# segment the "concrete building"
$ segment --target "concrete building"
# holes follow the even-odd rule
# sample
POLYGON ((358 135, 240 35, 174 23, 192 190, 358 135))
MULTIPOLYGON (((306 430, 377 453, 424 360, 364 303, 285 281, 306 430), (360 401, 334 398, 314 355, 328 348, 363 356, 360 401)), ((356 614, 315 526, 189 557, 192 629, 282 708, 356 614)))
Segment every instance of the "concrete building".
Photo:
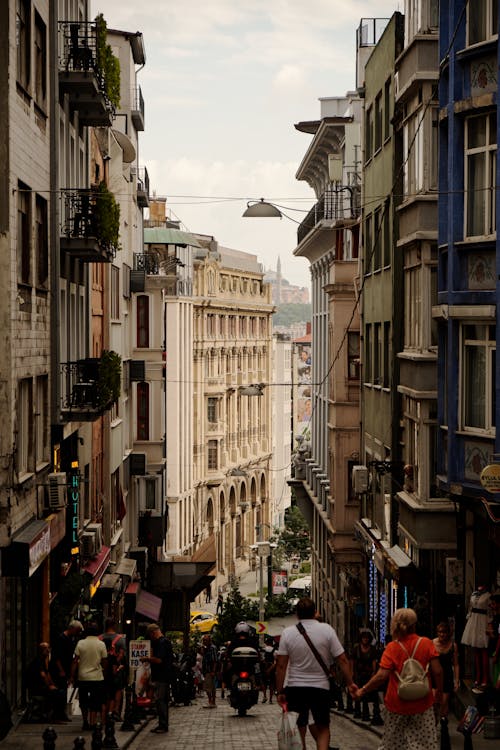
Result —
POLYGON ((404 47, 396 62, 394 119, 396 124, 395 138, 402 142, 398 149, 403 167, 402 199, 397 207, 398 221, 397 253, 402 256, 405 309, 404 314, 403 349, 396 354, 399 361, 399 383, 397 388, 401 398, 401 459, 403 467, 403 484, 397 488, 397 543, 411 559, 417 574, 407 589, 406 598, 413 605, 421 596, 428 599, 427 613, 420 613, 420 622, 431 634, 445 615, 445 559, 455 556, 456 538, 455 507, 437 488, 437 324, 431 313, 437 302, 437 232, 439 116, 437 82, 439 73, 438 54, 438 8, 435 2, 426 1, 418 9, 412 1, 405 3, 405 38, 404 47))
MULTIPOLYGON (((439 58, 442 70, 439 83, 440 126, 438 273, 437 305, 432 310, 438 326, 437 482, 439 491, 449 497, 456 509, 457 533, 457 553, 446 561, 448 573, 445 584, 447 610, 457 612, 457 634, 461 634, 471 592, 481 584, 492 590, 499 585, 500 551, 498 485, 495 481, 499 451, 499 379, 496 365, 499 242, 496 221, 499 206, 497 145, 498 141, 498 2, 469 3, 465 10, 454 0, 440 3, 439 58)), ((484 683, 484 676, 476 673, 473 678, 484 683)))
POLYGON ((298 228, 298 242, 294 254, 308 259, 311 264, 312 290, 312 323, 311 352, 300 343, 301 367, 299 378, 308 376, 309 382, 298 386, 302 391, 301 396, 312 404, 309 428, 298 435, 300 413, 294 426, 294 437, 299 438, 292 489, 311 530, 313 596, 324 618, 336 627, 342 639, 356 623, 348 617, 352 609, 346 593, 351 582, 359 580, 361 552, 353 536, 353 525, 359 514, 357 498, 350 491, 350 467, 359 454, 359 319, 356 309, 355 277, 358 273, 361 100, 357 94, 349 93, 344 97, 321 99, 321 119, 299 123, 295 128, 313 136, 296 175, 297 179, 306 180, 315 192, 317 202, 298 228))

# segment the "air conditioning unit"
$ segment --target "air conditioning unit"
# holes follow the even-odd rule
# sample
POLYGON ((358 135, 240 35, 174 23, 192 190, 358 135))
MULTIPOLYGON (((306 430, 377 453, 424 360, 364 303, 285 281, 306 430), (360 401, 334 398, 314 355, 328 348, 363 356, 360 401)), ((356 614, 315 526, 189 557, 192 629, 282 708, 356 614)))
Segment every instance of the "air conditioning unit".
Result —
POLYGON ((81 534, 80 541, 80 547, 83 558, 89 558, 94 557, 97 553, 97 543, 96 536, 95 532, 89 532, 85 531, 81 534))
POLYGON ((55 509, 65 507, 67 500, 66 496, 67 484, 67 475, 63 472, 56 472, 48 475, 48 507, 51 509, 55 509))
POLYGON ((355 494, 362 494, 368 491, 368 468, 363 465, 357 465, 352 468, 352 483, 355 494))
POLYGON ((91 523, 86 526, 84 531, 90 533, 94 533, 96 540, 96 554, 100 553, 102 549, 102 524, 98 523, 91 523))
POLYGON ((146 475, 137 477, 138 503, 140 513, 148 513, 152 515, 163 515, 163 499, 161 489, 161 475, 146 475))

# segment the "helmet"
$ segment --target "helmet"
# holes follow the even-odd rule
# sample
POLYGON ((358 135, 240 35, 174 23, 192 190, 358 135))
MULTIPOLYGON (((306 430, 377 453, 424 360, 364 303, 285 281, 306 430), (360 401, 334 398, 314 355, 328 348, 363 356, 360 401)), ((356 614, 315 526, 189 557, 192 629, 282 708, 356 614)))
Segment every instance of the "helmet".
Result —
POLYGON ((245 622, 241 621, 236 625, 235 629, 235 633, 238 634, 250 634, 251 630, 249 625, 245 622))

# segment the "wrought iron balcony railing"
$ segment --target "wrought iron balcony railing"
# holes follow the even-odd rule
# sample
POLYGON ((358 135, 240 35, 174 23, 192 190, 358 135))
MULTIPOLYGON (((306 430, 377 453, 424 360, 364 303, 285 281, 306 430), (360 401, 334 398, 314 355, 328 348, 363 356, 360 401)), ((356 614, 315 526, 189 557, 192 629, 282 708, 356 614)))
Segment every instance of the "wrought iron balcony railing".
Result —
POLYGON ((140 86, 132 89, 131 119, 137 131, 144 131, 145 123, 145 113, 144 100, 140 86))
POLYGON ((298 244, 323 220, 340 221, 344 221, 357 218, 359 215, 359 188, 350 186, 345 186, 338 188, 330 188, 326 190, 315 205, 313 206, 299 226, 297 232, 298 244))
POLYGON ((150 185, 149 180, 149 176, 146 167, 138 168, 137 175, 137 199, 139 207, 145 208, 149 206, 150 185))
POLYGON ((121 363, 118 355, 113 352, 104 352, 102 358, 87 358, 79 360, 66 362, 61 364, 61 394, 62 414, 71 419, 77 419, 81 421, 93 421, 109 409, 119 396, 120 391, 121 363))
POLYGON ((115 203, 114 198, 111 193, 94 190, 81 189, 63 192, 63 222, 61 234, 61 248, 73 255, 89 262, 111 262, 119 248, 119 238, 113 234, 112 226, 116 219, 112 214, 115 203))

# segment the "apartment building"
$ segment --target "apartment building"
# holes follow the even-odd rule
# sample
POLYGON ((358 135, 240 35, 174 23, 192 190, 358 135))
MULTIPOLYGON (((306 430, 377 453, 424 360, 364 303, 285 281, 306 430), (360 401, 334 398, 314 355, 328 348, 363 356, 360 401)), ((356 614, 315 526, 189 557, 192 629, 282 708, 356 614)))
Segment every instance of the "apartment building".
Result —
POLYGON ((309 525, 311 533, 313 596, 323 616, 337 628, 341 638, 357 626, 351 615, 349 584, 360 578, 361 551, 353 536, 353 525, 359 514, 358 500, 350 491, 350 466, 359 456, 359 316, 357 310, 355 281, 358 271, 359 228, 361 99, 356 93, 349 93, 344 97, 321 98, 321 119, 298 123, 297 130, 313 136, 296 175, 297 179, 304 180, 313 188, 317 201, 298 228, 298 242, 294 254, 310 260, 312 283, 312 329, 309 349, 304 340, 296 343, 301 362, 298 377, 309 381, 298 384, 294 436, 298 441, 292 490, 309 525))

